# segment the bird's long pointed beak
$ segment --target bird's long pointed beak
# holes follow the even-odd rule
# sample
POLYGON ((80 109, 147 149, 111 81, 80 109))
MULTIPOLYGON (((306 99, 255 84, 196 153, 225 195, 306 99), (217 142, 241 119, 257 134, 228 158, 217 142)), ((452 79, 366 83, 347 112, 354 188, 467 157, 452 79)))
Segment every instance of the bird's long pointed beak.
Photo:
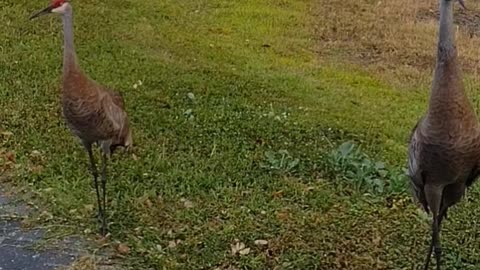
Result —
POLYGON ((458 0, 460 5, 462 8, 462 9, 466 10, 466 6, 465 5, 464 0, 458 0))
POLYGON ((53 8, 52 6, 49 6, 44 9, 36 13, 29 18, 31 20, 38 17, 49 14, 49 12, 50 14, 53 8))

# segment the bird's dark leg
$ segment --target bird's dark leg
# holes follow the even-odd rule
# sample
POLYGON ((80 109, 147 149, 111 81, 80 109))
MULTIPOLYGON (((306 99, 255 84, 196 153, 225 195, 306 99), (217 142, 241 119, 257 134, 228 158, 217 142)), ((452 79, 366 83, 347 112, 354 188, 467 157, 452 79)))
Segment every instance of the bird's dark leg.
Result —
MULTIPOLYGON (((434 247, 435 238, 434 237, 435 230, 434 228, 435 218, 433 219, 432 228, 432 241, 430 242, 430 246, 427 253, 427 257, 425 261, 425 267, 422 269, 427 270, 430 265, 430 259, 432 256, 433 251, 434 247)), ((440 212, 440 214, 438 216, 438 230, 439 232, 441 228, 441 224, 444 217, 447 217, 447 211, 448 207, 444 207, 440 212)), ((439 269, 440 262, 438 258, 437 261, 437 269, 439 269)), ((437 254, 437 251, 435 251, 435 254, 437 254)))
POLYGON ((439 216, 437 216, 434 220, 432 226, 433 232, 432 239, 433 245, 433 249, 435 254, 436 264, 436 269, 439 270, 440 270, 441 266, 440 265, 441 253, 441 249, 439 235, 439 216))
POLYGON ((444 217, 446 217, 447 213, 448 205, 446 208, 444 204, 441 210, 436 221, 437 221, 437 225, 433 227, 433 232, 434 236, 433 241, 433 246, 435 253, 436 262, 436 266, 437 270, 440 270, 441 268, 440 264, 441 256, 442 251, 440 243, 440 237, 441 223, 444 217))
POLYGON ((98 212, 98 219, 101 220, 103 215, 103 209, 100 200, 100 196, 98 180, 98 172, 96 167, 94 158, 92 150, 92 145, 90 144, 84 144, 86 149, 88 153, 90 164, 90 169, 93 176, 94 183, 96 191, 97 198, 98 212))
POLYGON ((101 233, 104 237, 106 233, 106 183, 107 181, 106 176, 107 156, 107 155, 103 153, 102 156, 102 170, 101 174, 102 186, 102 191, 103 195, 102 200, 104 214, 102 218, 102 222, 101 233))
POLYGON ((433 238, 432 236, 431 244, 430 244, 425 263, 424 270, 428 270, 429 268, 430 261, 433 250, 433 238))

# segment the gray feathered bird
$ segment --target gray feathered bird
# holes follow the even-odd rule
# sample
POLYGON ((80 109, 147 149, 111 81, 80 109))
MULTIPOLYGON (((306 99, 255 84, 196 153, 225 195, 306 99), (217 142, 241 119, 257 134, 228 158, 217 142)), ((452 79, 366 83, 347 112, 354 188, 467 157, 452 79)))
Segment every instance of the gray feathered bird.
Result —
POLYGON ((74 47, 73 18, 73 9, 68 0, 53 0, 49 6, 33 15, 31 19, 44 15, 53 13, 60 14, 63 20, 64 42, 62 100, 63 114, 67 124, 71 130, 80 140, 88 153, 96 191, 98 207, 98 216, 101 220, 101 234, 106 235, 106 167, 107 159, 118 146, 128 147, 132 145, 132 136, 122 96, 118 93, 102 86, 89 78, 83 73, 78 64, 74 47), (101 192, 98 181, 98 173, 92 151, 92 147, 96 142, 102 150, 101 192))
MULTIPOLYGON (((440 231, 442 219, 447 215, 447 209, 460 201, 466 190, 472 184, 479 174, 480 142, 480 130, 478 120, 464 91, 460 69, 457 63, 457 53, 454 38, 453 11, 453 0, 440 0, 440 20, 437 59, 427 114, 419 120, 411 135, 408 156, 408 170, 415 197, 427 212, 431 212, 433 216, 432 225, 432 238, 425 264, 425 269, 428 269, 432 253, 434 249, 437 269, 440 269, 441 250, 440 239, 440 231)), ((463 0, 459 2, 464 7, 463 0)))

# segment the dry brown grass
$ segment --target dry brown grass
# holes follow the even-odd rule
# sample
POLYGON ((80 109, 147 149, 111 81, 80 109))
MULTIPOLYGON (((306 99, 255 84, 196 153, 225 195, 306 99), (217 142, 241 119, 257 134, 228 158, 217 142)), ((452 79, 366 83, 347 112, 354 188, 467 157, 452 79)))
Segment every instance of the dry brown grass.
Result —
POLYGON ((119 266, 110 265, 106 265, 100 262, 98 258, 95 258, 91 256, 85 256, 78 258, 67 270, 116 270, 120 269, 119 266))
MULTIPOLYGON (((318 11, 318 20, 316 25, 317 51, 322 60, 353 64, 364 67, 392 83, 397 87, 404 88, 406 83, 408 87, 429 83, 435 60, 435 53, 438 11, 438 0, 375 1, 369 0, 323 0, 318 11)), ((457 42, 461 64, 465 73, 472 75, 478 75, 479 70, 480 36, 478 32, 480 24, 479 3, 468 2, 468 11, 462 11, 459 7, 455 7, 455 21, 458 27, 457 42)))
POLYGON ((98 270, 95 259, 91 257, 82 257, 78 259, 67 269, 70 270, 98 270))

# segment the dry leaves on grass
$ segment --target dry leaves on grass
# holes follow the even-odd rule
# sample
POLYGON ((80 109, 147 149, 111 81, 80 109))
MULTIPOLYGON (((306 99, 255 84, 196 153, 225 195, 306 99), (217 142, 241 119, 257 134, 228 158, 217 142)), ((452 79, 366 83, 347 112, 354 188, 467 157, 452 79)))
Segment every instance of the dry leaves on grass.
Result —
POLYGON ((246 246, 244 243, 238 241, 238 240, 233 244, 231 244, 231 254, 234 255, 238 254, 241 255, 247 255, 249 254, 251 249, 247 247, 246 246))
POLYGON ((183 202, 184 207, 188 209, 191 208, 195 207, 194 206, 193 202, 190 201, 186 199, 182 198, 181 201, 182 202, 183 202))
POLYGON ((93 258, 86 256, 78 259, 67 269, 70 270, 96 270, 99 268, 97 268, 95 260, 93 258))
POLYGON ((255 240, 254 243, 259 246, 263 246, 268 245, 268 241, 267 240, 259 239, 260 240, 255 240))
POLYGON ((123 255, 126 255, 130 253, 130 248, 125 244, 119 243, 121 244, 118 244, 116 248, 117 252, 123 255))
POLYGON ((12 151, 8 151, 4 149, 0 149, 0 172, 5 171, 12 169, 16 166, 16 160, 15 153, 12 151))
POLYGON ((13 136, 13 133, 8 131, 0 131, 0 135, 6 139, 11 138, 9 137, 13 136))
POLYGON ((153 206, 153 204, 151 200, 150 199, 146 199, 144 203, 147 208, 152 208, 153 206))
POLYGON ((169 241, 168 247, 170 248, 174 248, 181 243, 181 240, 177 239, 178 240, 173 240, 169 241))
POLYGON ((59 268, 59 270, 61 269, 70 270, 115 270, 120 269, 115 265, 111 263, 113 262, 107 261, 109 262, 104 261, 97 257, 98 258, 96 258, 92 256, 83 256, 79 258, 72 264, 72 265, 67 268, 59 268))
POLYGON ((239 270, 238 268, 232 265, 222 265, 224 266, 220 266, 213 269, 214 270, 239 270))

